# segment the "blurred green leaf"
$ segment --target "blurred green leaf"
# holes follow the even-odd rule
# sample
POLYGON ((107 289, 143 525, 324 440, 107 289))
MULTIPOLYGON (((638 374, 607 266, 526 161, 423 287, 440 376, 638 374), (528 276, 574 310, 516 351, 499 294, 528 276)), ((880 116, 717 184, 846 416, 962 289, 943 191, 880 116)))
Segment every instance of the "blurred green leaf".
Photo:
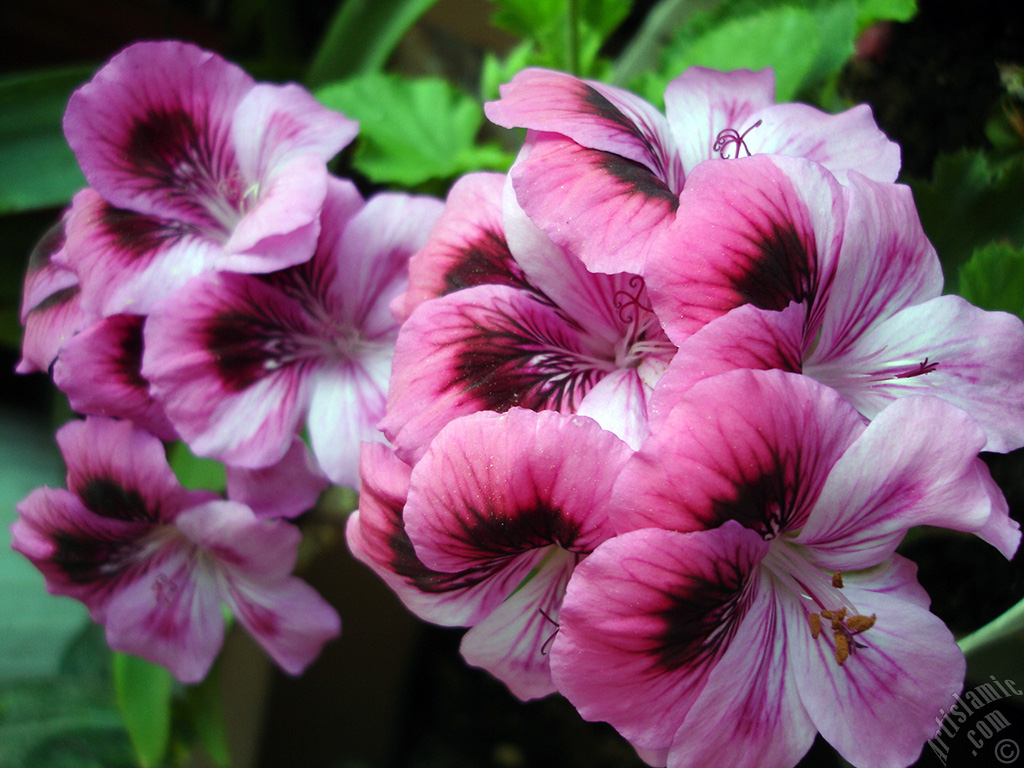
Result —
POLYGON ((805 9, 788 6, 781 6, 752 15, 730 20, 712 29, 684 46, 680 46, 668 58, 667 71, 676 74, 691 66, 697 65, 724 70, 743 68, 755 70, 771 67, 775 70, 777 101, 791 100, 811 71, 820 47, 818 22, 814 14, 805 9))
POLYGON ((999 243, 992 243, 975 251, 970 260, 961 267, 959 273, 959 293, 973 304, 987 310, 1011 312, 1024 319, 1024 250, 999 243))
POLYGON ((917 11, 917 0, 858 0, 859 9, 857 19, 860 30, 873 23, 886 20, 900 22, 907 22, 915 16, 917 11))
POLYGON ((195 456, 184 442, 174 442, 168 450, 168 460, 180 483, 187 488, 220 491, 226 487, 226 473, 224 464, 216 460, 195 456))
POLYGON ((93 68, 76 68, 63 70, 34 72, 12 75, 0 79, 0 214, 66 205, 76 190, 84 186, 85 182, 76 160, 63 135, 62 118, 69 96, 75 88, 91 76, 93 68))
POLYGON ((568 6, 567 0, 494 0, 494 4, 499 7, 492 16, 492 23, 497 26, 525 39, 534 39, 538 33, 549 29, 564 22, 568 6))
POLYGON ((370 73, 353 79, 328 86, 316 92, 317 98, 328 107, 339 110, 360 121, 360 136, 353 162, 355 167, 375 182, 396 184, 413 187, 435 179, 449 180, 468 171, 507 168, 512 158, 495 145, 476 143, 476 137, 483 123, 483 111, 479 103, 439 78, 408 79, 393 75, 370 73))
POLYGON ((381 70, 406 31, 434 4, 437 0, 343 0, 308 70, 305 82, 312 88, 359 74, 381 70))
POLYGON ((219 661, 213 667, 204 680, 197 685, 185 687, 184 706, 185 712, 197 737, 211 759, 218 766, 226 766, 230 764, 230 753, 225 726, 219 661))
POLYGON ((160 765, 166 753, 170 735, 173 680, 169 671, 163 667, 129 654, 115 652, 113 669, 116 695, 120 710, 140 764, 144 768, 160 765))
POLYGON ((940 156, 936 162, 931 181, 909 180, 924 230, 938 251, 947 279, 946 291, 953 292, 958 288, 952 282, 961 267, 971 256, 975 250, 992 242, 1003 241, 1011 246, 1024 247, 1024 159, 1019 155, 1007 163, 992 165, 981 151, 963 150, 957 153, 940 156))

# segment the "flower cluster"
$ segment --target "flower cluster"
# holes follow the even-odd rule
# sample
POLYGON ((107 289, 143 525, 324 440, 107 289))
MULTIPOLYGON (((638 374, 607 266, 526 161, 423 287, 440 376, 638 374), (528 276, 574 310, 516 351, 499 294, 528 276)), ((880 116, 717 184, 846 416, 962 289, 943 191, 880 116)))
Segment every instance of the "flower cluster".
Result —
POLYGON ((560 691, 587 719, 608 721, 654 766, 746 765, 783 768, 796 764, 819 732, 855 767, 907 766, 933 733, 936 706, 963 685, 964 657, 896 548, 909 527, 925 524, 974 533, 1010 558, 1021 535, 978 453, 1024 446, 1024 326, 1015 316, 981 311, 955 296, 942 296, 941 269, 906 188, 896 183, 900 150, 877 129, 867 106, 832 116, 799 104, 774 104, 771 72, 717 72, 693 68, 667 86, 665 115, 624 90, 554 72, 531 69, 518 74, 486 112, 500 126, 527 128, 524 146, 508 175, 472 174, 456 183, 428 242, 411 260, 383 429, 390 443, 363 446, 360 508, 347 524, 348 543, 418 616, 439 624, 469 627, 461 648, 466 661, 489 670, 523 700, 560 691))
POLYGON ((434 199, 385 192, 366 200, 351 181, 330 175, 326 163, 356 136, 358 124, 322 106, 300 86, 257 83, 240 68, 186 43, 137 43, 119 54, 70 98, 64 130, 89 183, 32 255, 24 293, 25 341, 19 371, 49 370, 83 420, 67 425, 57 436, 69 470, 66 490, 38 489, 20 505, 12 544, 44 572, 49 590, 82 600, 105 629, 111 646, 162 663, 184 682, 201 680, 221 647, 223 602, 286 671, 299 673, 340 629, 337 613, 308 586, 291 576, 300 536, 288 519, 312 507, 328 483, 357 484, 359 442, 378 439, 374 424, 383 415, 397 326, 388 304, 406 289, 409 256, 422 246, 443 205, 434 199), (182 489, 168 466, 161 442, 181 439, 197 454, 227 464, 227 497, 182 489), (312 453, 299 436, 305 425, 312 453))

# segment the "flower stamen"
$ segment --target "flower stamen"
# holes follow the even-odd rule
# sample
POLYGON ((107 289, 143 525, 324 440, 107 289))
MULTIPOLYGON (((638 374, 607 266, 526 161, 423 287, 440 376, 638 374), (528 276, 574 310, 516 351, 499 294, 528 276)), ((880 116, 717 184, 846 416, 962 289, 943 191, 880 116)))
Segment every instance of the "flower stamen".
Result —
POLYGON ((713 151, 718 152, 721 159, 735 159, 740 157, 740 150, 745 151, 748 157, 752 155, 744 140, 747 134, 755 128, 762 124, 762 120, 759 119, 741 134, 734 128, 727 128, 721 131, 717 136, 713 147, 713 151), (735 145, 735 152, 731 158, 728 157, 727 152, 730 145, 735 145))

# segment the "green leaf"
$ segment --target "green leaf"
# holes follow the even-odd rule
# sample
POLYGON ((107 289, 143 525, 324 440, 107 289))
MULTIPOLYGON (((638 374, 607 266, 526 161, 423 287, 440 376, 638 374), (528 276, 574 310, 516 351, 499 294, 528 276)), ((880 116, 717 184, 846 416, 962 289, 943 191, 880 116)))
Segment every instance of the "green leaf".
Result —
POLYGON ((970 260, 959 269, 959 293, 973 304, 987 310, 1011 312, 1024 319, 1024 250, 999 243, 993 243, 975 251, 970 260))
POLYGON ((184 442, 176 442, 170 446, 168 453, 168 460, 180 483, 188 489, 203 489, 219 491, 226 487, 226 471, 224 465, 220 462, 212 459, 195 456, 184 442))
POLYGON ((413 187, 435 179, 449 180, 468 171, 507 168, 512 158, 496 145, 477 145, 475 140, 484 120, 481 104, 439 78, 406 79, 399 76, 370 73, 320 89, 315 95, 322 103, 360 121, 360 135, 353 164, 373 181, 413 187))
POLYGON ((169 671, 163 667, 129 654, 115 653, 113 667, 116 697, 125 724, 140 764, 144 768, 159 765, 166 754, 170 734, 173 679, 169 671))
POLYGON ((406 32, 437 0, 343 0, 310 66, 306 79, 307 84, 312 88, 337 80, 363 73, 381 70, 406 32))
POLYGON ((698 65, 723 70, 742 68, 757 70, 770 66, 775 70, 777 102, 791 101, 812 70, 820 48, 818 23, 813 13, 804 9, 787 6, 780 6, 753 15, 731 20, 715 27, 669 56, 667 71, 677 74, 690 66, 698 65))
POLYGON ((939 254, 947 279, 947 291, 956 291, 956 285, 950 284, 975 250, 992 242, 1002 241, 1011 246, 1024 247, 1024 158, 1019 156, 1001 165, 991 164, 984 154, 975 150, 963 150, 954 154, 940 156, 936 162, 931 182, 909 180, 923 227, 939 254))
POLYGON ((225 726, 219 660, 202 682, 194 686, 190 686, 185 689, 185 710, 195 732, 210 758, 218 766, 226 766, 230 764, 230 753, 225 726))
POLYGON ((568 6, 567 0, 494 0, 498 8, 492 16, 492 24, 525 39, 536 39, 538 34, 564 22, 568 6))
POLYGON ((873 23, 886 20, 900 22, 906 22, 910 20, 916 15, 917 9, 916 0, 859 0, 858 25, 861 29, 873 23))
POLYGON ((92 68, 75 68, 63 70, 32 72, 8 76, 0 79, 0 213, 64 206, 85 182, 73 153, 65 141, 62 129, 62 117, 69 97, 73 90, 92 75, 92 68))

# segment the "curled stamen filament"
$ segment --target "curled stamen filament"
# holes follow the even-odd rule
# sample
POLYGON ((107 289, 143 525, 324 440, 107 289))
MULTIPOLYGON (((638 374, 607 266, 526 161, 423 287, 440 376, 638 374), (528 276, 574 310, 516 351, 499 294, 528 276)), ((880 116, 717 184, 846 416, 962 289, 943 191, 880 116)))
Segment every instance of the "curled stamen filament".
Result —
POLYGON ((759 119, 741 134, 735 128, 727 128, 721 131, 717 136, 713 147, 713 151, 718 152, 722 159, 735 159, 739 157, 741 148, 745 152, 748 157, 752 154, 746 145, 744 140, 747 134, 755 128, 762 124, 762 120, 759 119), (727 149, 731 144, 736 146, 735 152, 732 158, 728 158, 727 153, 727 149))

